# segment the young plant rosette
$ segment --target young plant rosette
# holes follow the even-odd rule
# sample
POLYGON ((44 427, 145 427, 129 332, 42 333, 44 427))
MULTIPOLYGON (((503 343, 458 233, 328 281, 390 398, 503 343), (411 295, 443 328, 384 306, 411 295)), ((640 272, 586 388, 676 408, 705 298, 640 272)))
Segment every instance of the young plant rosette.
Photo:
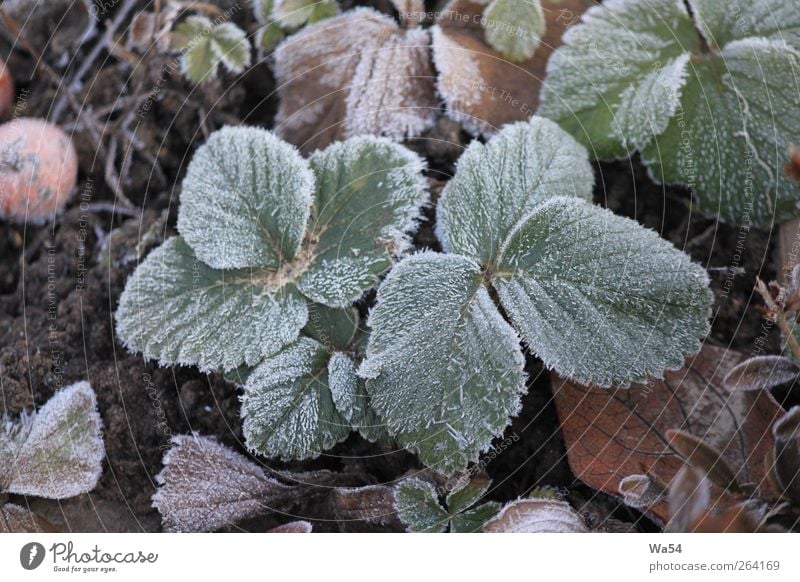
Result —
POLYGON ((300 333, 309 322, 309 311, 348 307, 370 288, 409 245, 407 233, 415 229, 421 206, 427 202, 422 160, 405 148, 382 138, 363 137, 337 143, 305 160, 294 148, 267 131, 255 128, 225 128, 214 133, 196 153, 183 180, 178 220, 179 235, 168 240, 139 265, 123 291, 116 315, 118 336, 126 347, 164 365, 194 365, 204 371, 221 370, 231 373, 244 384, 243 408, 244 432, 250 449, 265 455, 298 458, 313 456, 343 439, 368 416, 347 345, 335 338, 354 339, 354 316, 346 311, 333 319, 337 332, 322 339, 312 328, 300 333))

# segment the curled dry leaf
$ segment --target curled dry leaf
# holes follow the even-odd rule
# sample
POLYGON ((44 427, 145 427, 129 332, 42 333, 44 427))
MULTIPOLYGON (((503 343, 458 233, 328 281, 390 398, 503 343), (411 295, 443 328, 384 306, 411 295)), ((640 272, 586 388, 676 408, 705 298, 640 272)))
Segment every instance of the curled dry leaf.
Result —
POLYGON ((331 504, 341 531, 346 532, 402 532, 406 529, 400 520, 394 507, 394 492, 392 488, 384 485, 372 485, 358 488, 337 488, 331 492, 331 504))
POLYGON ((800 505, 800 406, 795 406, 773 426, 772 432, 775 439, 774 472, 778 482, 785 495, 795 503, 800 505))
MULTIPOLYGON (((553 376, 553 389, 570 465, 577 476, 591 487, 618 496, 621 479, 631 475, 644 474, 659 482, 669 484, 684 464, 680 455, 670 447, 667 431, 677 429, 698 437, 721 453, 729 465, 734 468, 737 481, 753 485, 762 497, 769 498, 780 494, 769 481, 763 460, 773 448, 774 440, 769 428, 785 412, 767 391, 729 391, 721 381, 743 358, 742 354, 707 345, 680 370, 665 373, 665 379, 632 385, 629 389, 602 389, 577 385, 553 376)), ((669 517, 666 503, 659 502, 649 507, 650 514, 664 522, 669 517)))
POLYGON ((0 59, 0 117, 4 116, 11 108, 13 104, 15 95, 15 87, 12 75, 8 67, 2 59, 0 59))
POLYGON ((589 531, 583 520, 567 502, 549 499, 521 499, 512 502, 503 507, 497 516, 488 521, 483 528, 483 532, 496 533, 583 533, 589 531))
POLYGON ((735 490, 739 489, 736 472, 728 463, 719 451, 696 436, 680 430, 668 430, 666 434, 670 445, 689 465, 703 470, 711 481, 723 489, 735 490))
POLYGON ((164 468, 155 478, 161 486, 153 496, 153 506, 162 514, 164 530, 174 532, 212 531, 232 525, 241 520, 259 515, 283 503, 290 487, 266 476, 261 468, 241 455, 208 438, 195 435, 183 435, 173 438, 173 446, 164 457, 164 468))
POLYGON ((475 135, 490 135, 507 123, 528 119, 538 107, 540 89, 547 61, 553 50, 561 44, 561 37, 567 27, 576 22, 578 18, 591 3, 587 0, 545 1, 541 3, 545 19, 545 32, 533 56, 518 63, 510 62, 486 43, 486 32, 481 24, 486 3, 479 0, 452 0, 441 14, 433 31, 433 58, 438 74, 437 88, 446 103, 448 116, 461 123, 466 130, 475 135))
POLYGON ((48 521, 27 509, 15 504, 8 503, 4 505, 0 505, 0 533, 44 533, 55 532, 56 528, 48 521))
POLYGON ((311 523, 303 520, 298 520, 281 525, 270 530, 268 533, 312 533, 313 527, 311 523))
POLYGON ((767 355, 769 356, 757 356, 748 359, 736 366, 726 375, 724 382, 730 389, 747 390, 759 390, 772 388, 793 381, 800 373, 800 367, 790 359, 782 356, 767 355))
POLYGON ((420 28, 402 30, 394 20, 370 8, 359 8, 303 29, 283 42, 275 51, 274 70, 279 87, 280 103, 276 121, 278 134, 307 152, 322 148, 335 141, 366 134, 381 135, 395 139, 416 135, 433 126, 438 108, 429 53, 429 34, 420 28))
POLYGON ((658 502, 665 496, 665 489, 645 475, 631 475, 621 480, 619 486, 619 492, 622 496, 625 503, 630 506, 636 508, 646 508, 658 502))

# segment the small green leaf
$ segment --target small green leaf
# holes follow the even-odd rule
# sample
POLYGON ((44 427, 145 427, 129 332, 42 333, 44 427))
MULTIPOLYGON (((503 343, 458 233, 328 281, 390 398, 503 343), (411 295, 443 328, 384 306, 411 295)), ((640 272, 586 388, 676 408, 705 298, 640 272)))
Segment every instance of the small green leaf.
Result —
POLYGON ((162 364, 197 365, 201 370, 232 369, 244 364, 254 365, 267 355, 274 353, 297 338, 308 317, 306 303, 292 284, 272 285, 270 273, 261 273, 248 270, 217 270, 209 267, 199 260, 181 237, 174 237, 152 252, 139 266, 129 280, 122 294, 116 316, 118 337, 128 349, 140 352, 162 364))
POLYGON ((350 431, 350 426, 337 410, 330 391, 342 389, 333 382, 350 381, 346 375, 329 376, 328 367, 329 354, 321 344, 309 338, 302 338, 272 357, 264 360, 249 376, 245 385, 242 400, 243 431, 249 450, 262 455, 287 459, 303 459, 313 457, 346 438, 350 431))
POLYGON ((501 504, 496 502, 490 501, 472 509, 457 514, 452 517, 450 524, 450 533, 473 533, 480 532, 484 524, 496 516, 501 508, 501 504))
POLYGON ((465 257, 427 252, 408 257, 393 269, 379 289, 377 304, 370 316, 369 324, 372 329, 365 359, 358 374, 366 378, 372 404, 392 435, 404 446, 417 453, 425 464, 447 475, 463 469, 490 445, 492 438, 500 434, 520 407, 520 395, 524 390, 523 358, 517 335, 500 315, 482 282, 482 272, 475 262, 465 257))
POLYGON ((227 127, 215 132, 195 153, 183 182, 178 220, 178 229, 203 262, 212 267, 221 269, 263 267, 276 270, 291 262, 298 253, 305 231, 315 186, 314 177, 307 163, 292 146, 265 130, 252 127, 227 127))
POLYGON ((530 121, 508 125, 485 145, 474 140, 459 160, 456 174, 448 183, 437 206, 437 235, 445 251, 465 255, 485 264, 492 261, 511 230, 520 219, 544 201, 556 196, 574 196, 591 201, 594 178, 593 172, 585 149, 553 122, 539 117, 534 117, 530 121))
POLYGON ((358 311, 352 307, 341 309, 330 308, 320 304, 309 303, 308 308, 309 314, 308 321, 303 331, 308 336, 322 344, 330 351, 347 350, 354 338, 358 329, 359 321, 358 311))
POLYGON ((409 245, 408 233, 415 229, 422 205, 427 201, 427 194, 422 173, 424 162, 408 149, 383 138, 359 137, 335 144, 313 156, 310 161, 318 184, 314 215, 310 222, 311 233, 316 242, 313 261, 298 283, 300 290, 313 301, 334 307, 348 306, 377 282, 381 274, 388 269, 394 256, 406 250, 409 245))
POLYGON ((425 533, 441 533, 445 531, 448 525, 449 515, 439 503, 437 490, 431 483, 414 478, 408 478, 399 483, 395 490, 395 506, 401 521, 406 524, 410 532, 425 533))
POLYGON ((384 424, 377 415, 372 407, 362 379, 358 378, 355 365, 350 357, 340 352, 336 352, 331 355, 328 367, 332 398, 337 409, 352 427, 357 430, 366 439, 370 441, 385 441, 389 439, 384 424))
POLYGON ((242 72, 251 62, 250 46, 245 32, 231 22, 212 23, 207 17, 193 15, 188 17, 176 27, 173 37, 173 46, 181 52, 181 70, 188 79, 195 83, 200 83, 214 78, 219 65, 223 65, 227 70, 237 73, 242 72))
POLYGON ((339 8, 336 0, 274 0, 274 5, 272 16, 279 22, 282 27, 289 29, 299 28, 305 24, 312 24, 321 20, 335 16, 339 13, 339 8))
POLYGON ((463 483, 453 489, 448 495, 446 499, 448 508, 452 512, 462 512, 467 510, 477 503, 486 493, 489 489, 491 482, 486 478, 474 478, 470 480, 465 479, 463 483))
POLYGON ((531 58, 538 47, 545 30, 545 17, 540 2, 536 0, 493 0, 483 13, 484 18, 483 23, 487 42, 496 50, 512 61, 523 61, 531 58))
POLYGON ((564 45, 555 51, 549 60, 541 97, 540 114, 554 120, 588 148, 595 158, 609 159, 625 156, 629 150, 646 145, 646 140, 663 130, 676 109, 687 53, 699 51, 700 41, 684 3, 674 0, 613 0, 590 8, 583 16, 581 23, 567 30, 563 38, 564 45), (642 122, 633 136, 627 134, 633 118, 642 122))
POLYGON ((105 451, 101 431, 102 422, 96 408, 95 394, 88 382, 80 382, 60 390, 36 413, 24 416, 19 423, 4 422, 0 427, 0 491, 22 495, 30 495, 55 499, 63 499, 88 492, 94 488, 100 478, 105 451))
POLYGON ((696 352, 709 328, 708 320, 712 298, 705 271, 655 233, 630 220, 580 200, 557 198, 541 206, 522 221, 503 248, 492 282, 504 308, 530 348, 547 366, 580 383, 622 387, 650 376, 660 377, 664 370, 681 367, 685 357, 696 352))

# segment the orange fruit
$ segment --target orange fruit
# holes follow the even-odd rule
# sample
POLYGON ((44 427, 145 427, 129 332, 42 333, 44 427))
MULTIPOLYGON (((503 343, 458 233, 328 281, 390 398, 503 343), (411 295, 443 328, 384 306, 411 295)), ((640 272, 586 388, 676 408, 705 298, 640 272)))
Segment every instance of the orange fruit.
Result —
POLYGON ((66 204, 76 184, 78 165, 77 155, 70 139, 59 127, 40 119, 20 118, 0 125, 0 217, 19 222, 41 223, 50 218, 66 204))

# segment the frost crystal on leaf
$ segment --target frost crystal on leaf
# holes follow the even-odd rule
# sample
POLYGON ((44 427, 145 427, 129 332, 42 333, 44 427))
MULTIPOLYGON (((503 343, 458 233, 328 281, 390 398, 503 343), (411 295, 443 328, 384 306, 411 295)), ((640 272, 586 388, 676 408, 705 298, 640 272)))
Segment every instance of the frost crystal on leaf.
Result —
POLYGON ((266 456, 302 459, 315 456, 346 438, 350 431, 350 425, 336 409, 331 394, 332 390, 347 391, 347 387, 337 386, 335 382, 353 382, 349 375, 338 373, 331 376, 328 372, 329 354, 321 344, 309 338, 302 338, 277 354, 264 360, 247 378, 242 399, 243 432, 250 450, 266 456))
POLYGON ((545 17, 539 0, 493 0, 483 13, 483 22, 487 41, 495 49, 511 60, 520 61, 531 58, 539 45, 542 36, 545 30, 545 17))
POLYGON ((405 259, 393 269, 379 289, 377 304, 370 315, 369 325, 373 329, 359 374, 366 379, 373 406, 393 437, 406 447, 418 453, 423 462, 448 475, 463 469, 503 431, 510 417, 518 412, 524 387, 523 358, 517 335, 501 317, 483 284, 479 265, 467 257, 426 252, 405 259))
POLYGON ((261 468, 241 455, 208 438, 195 435, 181 435, 173 439, 173 446, 164 457, 164 468, 155 478, 161 486, 153 496, 153 505, 162 515, 164 530, 170 532, 199 532, 212 531, 232 525, 239 521, 264 513, 279 504, 290 487, 266 476, 261 468))
POLYGON ((272 289, 249 270, 217 270, 209 267, 199 260, 181 237, 173 237, 149 255, 133 274, 121 296, 117 314, 117 333, 130 350, 138 351, 162 364, 197 365, 201 370, 232 369, 244 364, 252 366, 296 339, 308 316, 306 301, 291 284, 272 289))
POLYGON ((294 28, 298 28, 306 24, 312 24, 321 20, 334 16, 340 11, 336 0, 274 0, 272 12, 272 17, 283 27, 289 29, 294 28))
POLYGON ((172 36, 173 46, 181 52, 181 72, 194 83, 200 83, 214 78, 220 64, 233 73, 240 73, 251 63, 250 46, 245 32, 231 22, 214 23, 204 16, 193 15, 188 17, 177 26, 172 36))
POLYGON ((308 307, 309 313, 308 322, 303 330, 304 334, 314 339, 331 351, 348 349, 357 332, 359 323, 359 316, 356 308, 337 309, 314 303, 309 303, 308 307))
POLYGON ((483 531, 491 533, 583 533, 589 531, 583 520, 567 502, 548 499, 521 499, 512 502, 503 507, 499 514, 484 525, 483 531))
POLYGON ((317 242, 311 266, 298 282, 299 289, 312 300, 335 307, 342 307, 350 304, 377 282, 378 278, 390 265, 394 256, 406 250, 409 244, 407 233, 415 230, 421 207, 428 199, 422 172, 426 165, 415 153, 388 140, 374 137, 359 137, 335 144, 313 156, 310 161, 318 185, 315 207, 310 226, 311 234, 317 242))
POLYGON ((248 127, 226 127, 216 132, 195 153, 183 182, 177 228, 200 259, 209 266, 220 269, 259 267, 276 269, 295 258, 302 242, 313 198, 315 185, 314 177, 307 163, 294 148, 263 129, 248 127))
POLYGON ((446 498, 447 510, 440 504, 438 492, 433 484, 418 478, 408 478, 399 483, 395 489, 395 505, 398 515, 410 532, 439 533, 446 531, 453 533, 469 533, 479 531, 486 521, 494 517, 500 507, 497 502, 489 502, 476 507, 472 507, 484 496, 490 484, 486 482, 474 485, 466 481, 449 493, 446 498))
POLYGON ((6 419, 0 427, 0 492, 39 496, 54 499, 63 499, 88 492, 95 487, 100 477, 105 453, 101 431, 101 420, 96 408, 95 393, 87 382, 80 382, 58 391, 38 412, 23 416, 18 424, 6 419))
POLYGON ((597 157, 605 159, 625 156, 638 148, 653 177, 661 182, 683 184, 692 188, 699 210, 728 222, 766 226, 794 215, 800 202, 800 188, 783 174, 785 153, 800 131, 800 116, 784 113, 797 110, 800 103, 790 72, 800 69, 800 11, 779 0, 716 2, 712 0, 654 0, 645 3, 632 0, 610 0, 586 12, 580 25, 571 28, 548 64, 540 113, 553 119, 588 146, 597 157))
POLYGON ((555 198, 539 207, 526 217, 510 235, 503 247, 492 282, 508 315, 530 348, 547 366, 570 378, 585 384, 622 387, 651 375, 661 377, 663 370, 681 367, 685 358, 700 349, 700 339, 707 333, 712 297, 706 272, 653 231, 643 228, 636 222, 574 198, 555 198))
POLYGON ((555 196, 572 196, 591 201, 594 177, 585 149, 553 122, 535 116, 529 121, 508 125, 485 145, 474 140, 459 159, 456 174, 448 183, 437 206, 437 235, 445 251, 464 255, 484 263, 491 262, 499 251, 499 247, 519 220, 540 204, 555 196))
POLYGON ((306 151, 312 151, 338 140, 363 134, 378 134, 397 139, 417 135, 433 125, 438 108, 434 87, 434 76, 429 57, 429 40, 427 32, 418 28, 403 31, 393 19, 370 8, 359 8, 305 28, 287 39, 276 49, 274 69, 281 99, 276 121, 278 133, 306 151))
POLYGON ((0 533, 48 533, 56 530, 51 524, 41 517, 27 509, 18 505, 10 503, 0 505, 0 533))

